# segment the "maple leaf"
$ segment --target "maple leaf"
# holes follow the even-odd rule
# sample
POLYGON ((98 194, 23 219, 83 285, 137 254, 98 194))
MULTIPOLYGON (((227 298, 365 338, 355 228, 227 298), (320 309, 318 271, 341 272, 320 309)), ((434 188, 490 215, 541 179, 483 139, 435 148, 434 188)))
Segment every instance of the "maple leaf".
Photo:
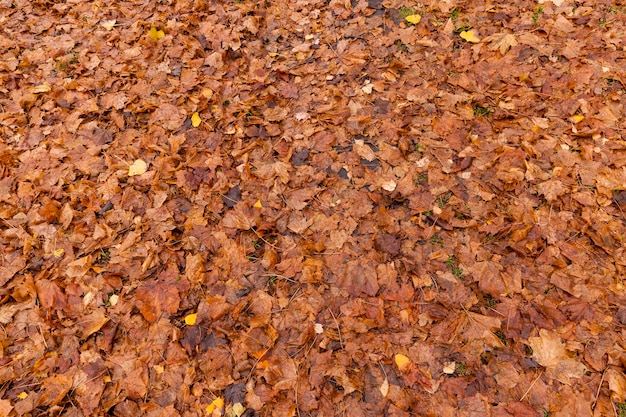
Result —
POLYGON ((484 39, 485 42, 491 42, 489 49, 493 51, 498 50, 503 56, 507 53, 511 47, 518 45, 515 35, 508 33, 498 33, 489 36, 484 39))
POLYGON ((538 363, 546 368, 547 374, 557 379, 561 382, 568 385, 571 383, 570 378, 581 378, 586 370, 585 365, 570 356, 560 338, 556 333, 545 329, 539 329, 539 337, 533 337, 529 338, 529 343, 533 350, 533 357, 538 363))

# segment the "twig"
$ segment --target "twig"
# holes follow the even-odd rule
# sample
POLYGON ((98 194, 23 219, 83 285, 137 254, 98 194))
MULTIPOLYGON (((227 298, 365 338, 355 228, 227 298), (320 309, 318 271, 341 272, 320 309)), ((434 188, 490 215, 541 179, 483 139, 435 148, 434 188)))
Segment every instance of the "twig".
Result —
POLYGON ((519 402, 523 401, 535 384, 542 375, 543 373, 543 369, 539 374, 533 381, 522 397, 519 400, 519 402))
POLYGON ((341 349, 344 349, 341 332, 339 324, 334 314, 330 308, 328 308, 329 311, 335 322, 338 332, 339 341, 341 349))
POLYGON ((592 404, 592 410, 594 410, 598 399, 604 378, 605 374, 607 368, 605 368, 602 373, 601 378, 594 400, 592 404))

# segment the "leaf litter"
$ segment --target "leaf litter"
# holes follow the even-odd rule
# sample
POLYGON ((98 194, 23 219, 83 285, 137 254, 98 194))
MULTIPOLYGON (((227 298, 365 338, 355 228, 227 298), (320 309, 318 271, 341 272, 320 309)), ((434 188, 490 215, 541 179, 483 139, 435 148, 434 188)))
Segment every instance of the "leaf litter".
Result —
POLYGON ((398 1, 320 2, 181 1, 174 3, 142 2, 18 2, 0 11, 4 39, 1 66, 0 206, 1 288, 0 415, 274 416, 378 415, 471 416, 588 416, 621 415, 626 411, 624 272, 626 167, 622 124, 626 86, 622 67, 626 9, 606 3, 520 2, 493 5, 429 1, 415 5, 398 1))

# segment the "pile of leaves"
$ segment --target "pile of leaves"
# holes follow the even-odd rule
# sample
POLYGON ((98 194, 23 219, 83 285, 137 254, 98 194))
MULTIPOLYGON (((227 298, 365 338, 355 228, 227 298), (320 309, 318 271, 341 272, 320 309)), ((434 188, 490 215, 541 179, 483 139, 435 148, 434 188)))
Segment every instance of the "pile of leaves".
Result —
POLYGON ((528 2, 359 0, 351 1, 58 1, 2 0, 0 11, 0 254, 0 416, 342 416, 626 416, 626 253, 626 145, 624 138, 626 9, 608 0, 528 2))

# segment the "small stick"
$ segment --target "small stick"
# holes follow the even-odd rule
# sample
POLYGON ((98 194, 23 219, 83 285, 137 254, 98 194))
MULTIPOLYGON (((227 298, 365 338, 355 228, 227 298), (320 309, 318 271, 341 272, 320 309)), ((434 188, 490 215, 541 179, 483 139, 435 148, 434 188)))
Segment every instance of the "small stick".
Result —
POLYGON ((523 400, 528 394, 533 387, 534 385, 537 381, 542 375, 543 373, 543 369, 539 374, 533 381, 522 397, 520 398, 519 402, 523 401, 523 400))

